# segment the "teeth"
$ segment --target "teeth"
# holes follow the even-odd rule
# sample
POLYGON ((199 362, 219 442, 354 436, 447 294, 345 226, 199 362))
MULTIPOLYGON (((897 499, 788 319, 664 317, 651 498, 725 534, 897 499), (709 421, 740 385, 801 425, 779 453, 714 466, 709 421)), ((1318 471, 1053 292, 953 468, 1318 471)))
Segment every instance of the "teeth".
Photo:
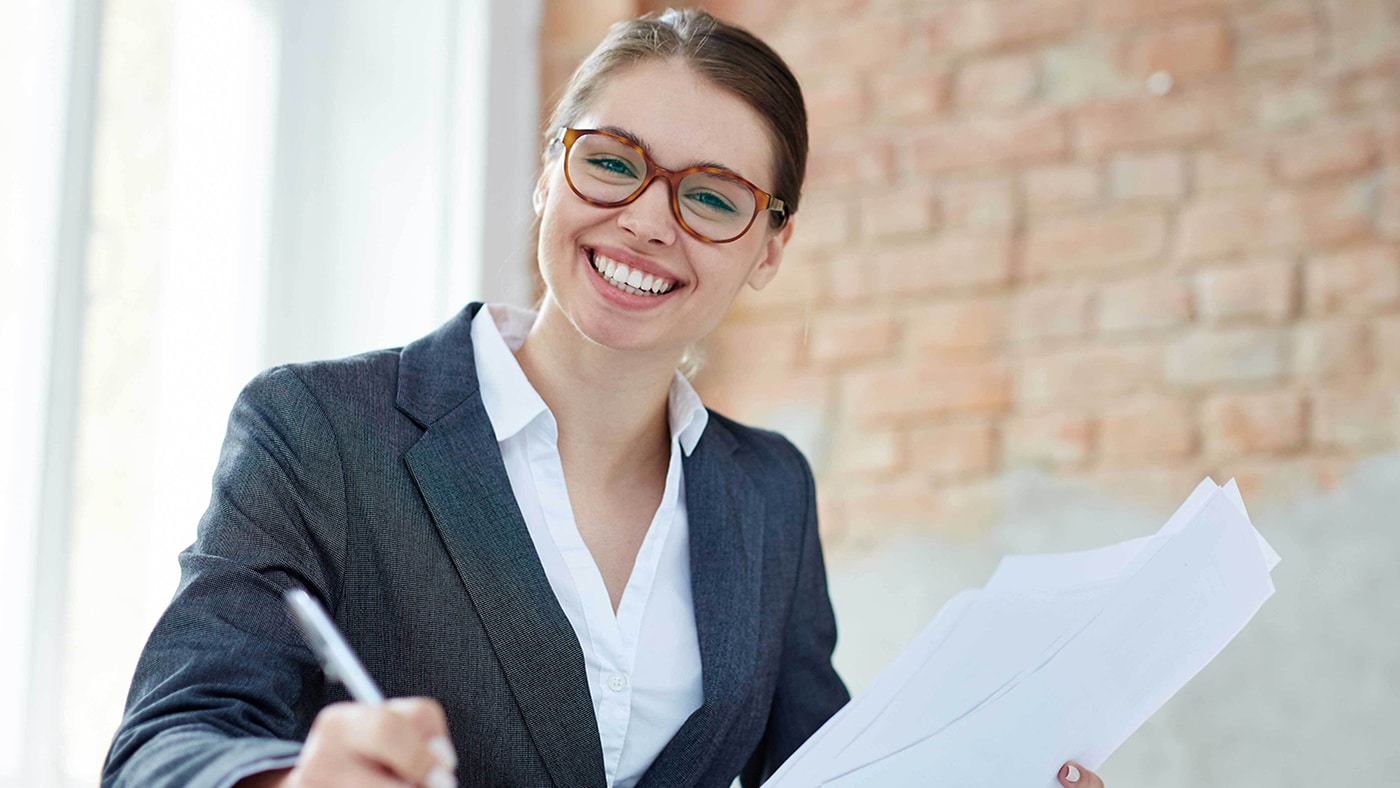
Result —
POLYGON ((596 271, 608 281, 626 292, 638 295, 658 295, 668 292, 674 287, 674 283, 651 274, 645 274, 639 270, 629 269, 626 265, 594 252, 592 264, 596 271))

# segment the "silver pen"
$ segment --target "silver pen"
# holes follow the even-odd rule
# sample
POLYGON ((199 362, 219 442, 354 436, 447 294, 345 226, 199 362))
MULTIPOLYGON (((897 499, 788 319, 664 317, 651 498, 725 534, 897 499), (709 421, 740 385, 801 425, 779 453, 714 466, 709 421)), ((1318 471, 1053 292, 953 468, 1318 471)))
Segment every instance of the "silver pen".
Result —
POLYGON ((320 604, 303 589, 295 588, 285 592, 284 597, 311 648, 327 676, 342 683, 354 700, 375 705, 384 703, 384 696, 328 616, 320 604))

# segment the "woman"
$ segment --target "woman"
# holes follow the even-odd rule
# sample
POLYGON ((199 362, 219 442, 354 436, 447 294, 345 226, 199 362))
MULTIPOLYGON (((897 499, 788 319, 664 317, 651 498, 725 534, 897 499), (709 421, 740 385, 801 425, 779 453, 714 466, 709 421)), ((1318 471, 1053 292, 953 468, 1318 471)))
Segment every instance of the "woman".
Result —
POLYGON ((807 148, 805 113, 797 83, 772 50, 743 31, 690 10, 619 24, 576 73, 554 115, 535 197, 545 295, 538 314, 474 304, 435 333, 400 350, 268 371, 247 386, 234 408, 211 503, 194 545, 182 555, 183 583, 143 652, 103 785, 384 786, 517 785, 728 786, 737 774, 750 786, 766 777, 849 698, 830 661, 836 633, 818 540, 811 473, 788 441, 707 412, 677 367, 687 347, 714 329, 741 287, 766 287, 778 271, 797 205, 807 148), (377 708, 352 702, 323 676, 282 608, 281 593, 299 585, 321 599, 388 696, 408 696, 377 708))

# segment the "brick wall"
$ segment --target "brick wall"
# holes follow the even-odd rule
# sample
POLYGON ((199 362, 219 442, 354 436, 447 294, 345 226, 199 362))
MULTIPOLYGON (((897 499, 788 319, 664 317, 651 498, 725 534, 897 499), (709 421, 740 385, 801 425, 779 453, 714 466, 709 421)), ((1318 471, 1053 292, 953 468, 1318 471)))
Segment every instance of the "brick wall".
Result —
MULTIPOLYGON (((741 419, 784 427, 805 447, 818 470, 824 532, 835 544, 907 527, 973 535, 996 520, 999 476, 1029 466, 1162 506, 1181 499, 1203 475, 1236 476, 1252 500, 1279 500, 1300 489, 1330 486, 1356 459, 1400 445, 1400 6, 1388 0, 1018 0, 709 2, 713 11, 749 26, 783 53, 805 87, 813 135, 807 186, 783 272, 765 292, 743 296, 711 343, 699 384, 708 403, 741 419)), ((548 0, 543 35, 543 90, 548 99, 613 20, 649 9, 652 3, 548 0)))

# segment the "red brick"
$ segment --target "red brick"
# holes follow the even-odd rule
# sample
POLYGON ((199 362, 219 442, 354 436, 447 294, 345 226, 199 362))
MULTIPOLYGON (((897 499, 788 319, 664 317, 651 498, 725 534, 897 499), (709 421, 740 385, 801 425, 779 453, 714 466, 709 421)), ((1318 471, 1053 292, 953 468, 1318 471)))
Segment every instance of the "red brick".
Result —
POLYGON ((950 76, 940 67, 929 67, 916 70, 904 70, 878 73, 872 77, 872 89, 875 113, 894 121, 928 121, 943 112, 948 103, 950 76))
POLYGON ((947 479, 987 473, 992 470, 997 459, 997 446, 996 433, 989 423, 963 423, 959 424, 939 424, 917 427, 907 432, 908 471, 937 479, 947 479))
POLYGON ((1304 289, 1307 312, 1313 315, 1344 313, 1354 314, 1371 312, 1391 306, 1400 301, 1400 248, 1392 246, 1373 246, 1313 258, 1304 266, 1304 289))
POLYGON ((1008 118, 971 120, 937 127, 917 135, 910 143, 909 155, 913 170, 918 174, 933 175, 963 168, 1040 161, 1056 158, 1068 151, 1069 139, 1063 118, 1056 112, 1037 111, 1008 118))
POLYGON ((1335 77, 1333 92, 1337 108, 1344 113, 1361 113, 1373 109, 1390 109, 1400 104, 1400 59, 1395 59, 1392 53, 1392 59, 1379 61, 1370 60, 1344 71, 1335 77))
POLYGON ((1302 396, 1293 392, 1266 392, 1268 393, 1226 394, 1213 397, 1205 402, 1202 412, 1202 430, 1208 455, 1220 457, 1231 457, 1244 455, 1285 453, 1302 448, 1306 435, 1305 411, 1302 396))
POLYGON ((1342 62, 1370 61, 1395 54, 1395 42, 1400 39, 1400 20, 1396 14, 1393 0, 1325 0, 1320 4, 1323 17, 1323 24, 1329 33, 1328 55, 1342 62))
POLYGON ((1147 399, 1109 407, 1100 417, 1098 423, 1098 448, 1101 459, 1112 462, 1174 459, 1184 457, 1192 453, 1196 444, 1196 428, 1194 416, 1189 407, 1179 401, 1167 399, 1147 399))
POLYGON ((1391 241, 1400 241, 1400 166, 1392 166, 1385 171, 1381 177, 1378 199, 1378 213, 1376 223, 1377 234, 1382 238, 1391 241))
POLYGON ((993 233, 1010 231, 1015 227, 1017 220, 1017 206, 1011 181, 1004 177, 970 181, 948 181, 942 186, 940 196, 941 215, 946 227, 993 233))
POLYGON ((781 378, 730 373, 722 374, 716 369, 704 367, 696 378, 695 386, 706 405, 744 423, 759 424, 773 423, 774 416, 795 410, 803 414, 824 414, 832 412, 835 405, 834 381, 825 373, 807 370, 794 371, 781 378))
POLYGON ((1010 241, 1003 237, 944 234, 932 240, 873 250, 856 250, 831 262, 831 295, 839 302, 878 296, 906 297, 1002 284, 1010 278, 1010 241))
POLYGON ((841 476, 882 475, 886 476, 904 469, 903 442, 899 431, 884 429, 858 429, 851 427, 836 439, 832 454, 832 473, 841 476))
POLYGON ((1129 78, 1120 70, 1118 50, 1110 42, 1099 38, 1081 38, 1070 45, 1056 46, 1044 51, 1040 91, 1040 99, 1050 105, 1073 106, 1098 97, 1122 94, 1140 89, 1141 81, 1129 78))
POLYGON ((1337 113, 1330 91, 1315 81, 1294 77, 1256 85, 1254 94, 1257 98, 1252 111, 1257 121, 1255 125, 1266 130, 1282 130, 1295 129, 1309 124, 1323 122, 1337 113))
POLYGON ((1310 3, 1299 0, 1285 1, 1274 0, 1257 11, 1236 16, 1236 65, 1243 68, 1292 62, 1307 62, 1318 54, 1320 37, 1317 20, 1310 3))
POLYGON ((1298 324, 1295 329, 1293 360, 1294 377, 1310 382, 1317 381, 1334 383, 1364 380, 1373 370, 1370 327, 1364 322, 1346 319, 1335 319, 1326 321, 1298 324))
POLYGON ((957 413, 996 413, 1005 410, 1009 400, 1009 374, 999 361, 973 362, 957 362, 940 359, 916 359, 888 369, 853 371, 846 376, 843 387, 843 400, 848 413, 861 423, 897 420, 914 420, 957 413))
POLYGON ((861 14, 849 17, 840 24, 826 25, 814 32, 813 62, 797 72, 806 74, 821 73, 879 72, 903 60, 910 37, 909 26, 902 19, 861 14))
POLYGON ((1048 406, 1081 407, 1091 403, 1109 401, 1155 388, 1161 379, 1162 354, 1159 348, 1149 346, 1137 347, 1098 347, 1056 352, 1027 357, 1022 363, 1016 379, 1016 401, 1034 409, 1048 406))
POLYGON ((1090 164, 1057 164, 1024 170, 1023 177, 1025 203, 1030 213, 1043 213, 1058 210, 1088 207, 1098 201, 1101 195, 1101 179, 1097 166, 1090 164))
POLYGON ((795 315, 802 314, 820 299, 827 288, 826 273, 824 266, 816 262, 790 259, 783 264, 776 280, 769 286, 760 291, 745 287, 736 298, 730 312, 733 317, 740 318, 747 316, 757 319, 769 319, 779 314, 795 315))
POLYGON ((1234 320, 1260 320, 1272 323, 1285 321, 1294 314, 1298 289, 1297 266, 1287 258, 1264 258, 1225 268, 1207 269, 1196 274, 1195 283, 1197 313, 1207 322, 1218 323, 1234 320))
POLYGON ((1048 339, 1061 339, 1083 337, 1088 333, 1092 303, 1092 290, 1086 286, 1074 284, 1027 287, 1020 290, 1012 297, 1009 336, 1013 342, 1023 343, 1048 339))
POLYGON ((1253 151, 1206 149, 1193 154, 1192 184, 1199 193, 1217 193, 1258 192, 1270 187, 1270 179, 1265 158, 1253 151))
POLYGON ((808 113, 809 125, 814 133, 848 130, 859 126, 867 120, 869 113, 869 103, 867 93, 861 81, 856 77, 848 73, 828 76, 824 78, 808 81, 803 87, 803 96, 808 113))
POLYGON ((706 371, 728 374, 741 370, 756 378, 780 379, 790 377, 793 369, 801 365, 806 351, 806 322, 798 318, 757 322, 746 322, 727 320, 706 339, 703 354, 706 371))
POLYGON ((1082 466, 1089 458, 1094 446, 1094 424, 1089 418, 1079 415, 1050 414, 1042 416, 1021 417, 1009 420, 1002 425, 1002 452, 1006 463, 1011 466, 1025 464, 1065 468, 1082 466))
POLYGON ((1163 153, 1123 155, 1115 158, 1112 167, 1112 180, 1114 197, 1127 200, 1156 200, 1175 201, 1184 196, 1186 190, 1185 159, 1183 153, 1163 153))
POLYGON ((1167 237, 1166 220, 1160 212, 1137 210, 1105 212, 1035 225, 1027 232, 1024 254, 1025 273, 1033 277, 1140 263, 1154 259, 1163 253, 1167 237))
POLYGON ((1162 70, 1176 78, 1193 75, 1219 72, 1229 69, 1231 61, 1231 39, 1229 31, 1222 20, 1212 19, 1203 21, 1195 21, 1149 30, 1132 41, 1125 58, 1128 72, 1140 78, 1162 70))
POLYGON ((1205 139, 1226 126, 1227 108, 1221 106, 1218 99, 1208 96, 1190 98, 1170 95, 1165 97, 1138 97, 1104 100, 1087 105, 1078 112, 1075 119, 1080 149, 1094 156, 1127 149, 1170 146, 1175 147, 1205 139))
POLYGON ((1301 192, 1276 192, 1251 201, 1234 198, 1209 199, 1187 205, 1180 214, 1178 256, 1188 259, 1225 256, 1242 252, 1312 246, 1336 243, 1366 235, 1371 227, 1371 206, 1365 188, 1328 186, 1301 192))
POLYGON ((1374 130, 1368 126, 1350 126, 1352 127, 1320 129, 1294 136, 1279 143, 1275 148, 1275 168, 1280 178, 1289 181, 1303 181, 1332 176, 1351 174, 1370 169, 1377 162, 1378 152, 1374 130))
POLYGON ((1078 27, 1083 3, 1079 0, 976 0, 935 9, 926 16, 924 31, 928 51, 936 57, 980 49, 993 49, 1071 34, 1078 27))
POLYGON ((887 356, 897 340, 899 326, 895 319, 881 313, 863 313, 848 315, 824 315, 816 320, 811 328, 810 357, 817 363, 828 364, 867 360, 887 356))
POLYGON ((935 228, 936 206, 933 196, 925 188, 907 187, 890 191, 885 191, 862 198, 860 206, 860 228, 862 237, 881 239, 909 235, 927 234, 935 228))
POLYGON ((1098 329, 1102 332, 1113 333, 1169 328, 1187 323, 1191 316, 1191 297, 1187 282, 1179 276, 1153 274, 1105 285, 1099 297, 1098 329))
POLYGON ((1375 390, 1361 392, 1345 391, 1326 391, 1316 393, 1312 399, 1311 420, 1311 440, 1315 447, 1327 449, 1344 449, 1358 451, 1372 451, 1393 448, 1400 437, 1400 397, 1393 388, 1383 387, 1375 390))
POLYGON ((1400 315, 1377 318, 1373 325, 1374 340, 1373 345, 1377 359, 1378 375, 1381 380, 1393 386, 1400 384, 1400 315))
POLYGON ((1227 331, 1197 332, 1175 342, 1167 349, 1166 380, 1177 387, 1205 387, 1218 384, 1269 381, 1278 380, 1286 374, 1287 364, 1285 336, 1279 331, 1254 329, 1236 329, 1227 331))
POLYGON ((916 353, 932 352, 945 354, 988 349, 1000 345, 1006 334, 1006 309, 1000 299, 977 298, 922 306, 906 317, 906 332, 910 349, 916 353))
POLYGON ((851 206, 845 201, 817 196, 804 197, 793 217, 793 234, 786 251, 786 259, 793 259, 791 255, 843 245, 851 238, 851 206))
POLYGON ((1018 106, 1025 103, 1033 94, 1037 86, 1039 68, 1035 59, 1025 55, 1013 55, 974 61, 964 65, 958 74, 955 95, 956 102, 960 107, 981 108, 1002 108, 1018 106))
POLYGON ((838 141, 827 141, 814 134, 808 162, 806 185, 808 189, 815 191, 864 185, 885 185, 891 181, 894 173, 894 160, 893 151, 887 142, 879 140, 847 137, 838 141))
POLYGON ((1100 0, 1095 7, 1095 22, 1105 25, 1123 25, 1157 21, 1173 16, 1211 11, 1227 10, 1231 4, 1231 0, 1100 0))
POLYGON ((894 479, 875 479, 842 491, 842 504, 848 524, 848 539, 856 543, 869 542, 891 532, 931 528, 937 514, 931 505, 931 485, 928 480, 909 477, 898 477, 894 479))

